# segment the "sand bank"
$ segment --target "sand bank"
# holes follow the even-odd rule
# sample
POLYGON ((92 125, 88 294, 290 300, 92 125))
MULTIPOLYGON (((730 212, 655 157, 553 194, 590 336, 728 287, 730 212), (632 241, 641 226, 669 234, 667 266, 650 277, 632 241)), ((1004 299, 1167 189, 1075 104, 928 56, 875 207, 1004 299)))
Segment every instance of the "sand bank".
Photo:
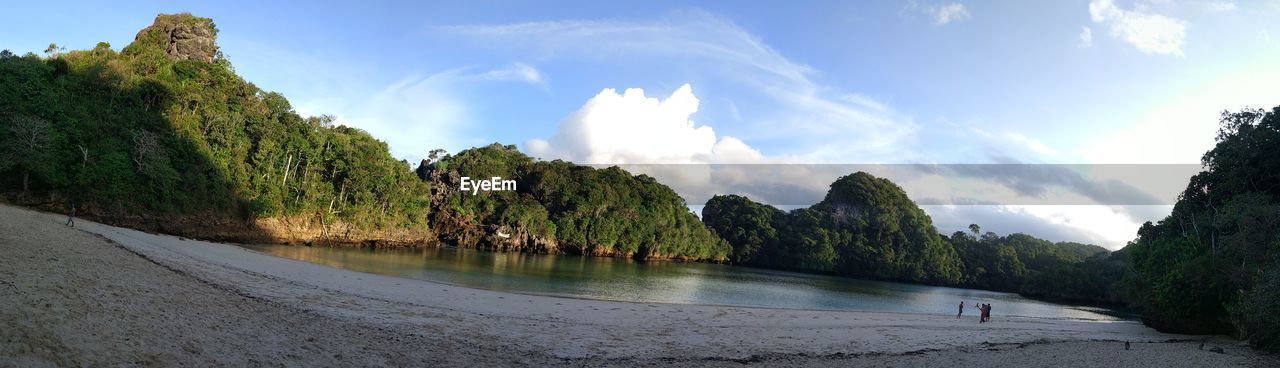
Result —
POLYGON ((562 298, 500 292, 356 272, 266 255, 235 246, 177 238, 81 221, 75 229, 63 227, 64 217, 0 205, 0 331, 0 365, 262 365, 269 366, 386 365, 509 366, 513 365, 630 366, 853 365, 955 366, 962 363, 1043 366, 1274 366, 1280 360, 1252 352, 1234 340, 1216 337, 1199 351, 1201 337, 1163 334, 1138 324, 999 317, 988 325, 944 315, 788 310, 694 305, 646 304, 562 298))

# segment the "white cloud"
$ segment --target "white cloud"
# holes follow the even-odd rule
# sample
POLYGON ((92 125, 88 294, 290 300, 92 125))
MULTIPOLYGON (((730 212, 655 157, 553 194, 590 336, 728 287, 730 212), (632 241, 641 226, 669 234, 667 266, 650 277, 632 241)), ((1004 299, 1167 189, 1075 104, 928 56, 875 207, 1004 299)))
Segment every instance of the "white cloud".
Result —
POLYGON ((516 62, 506 67, 485 72, 476 75, 477 78, 488 80, 503 81, 515 81, 536 84, 546 84, 547 80, 544 74, 534 67, 524 63, 516 62))
POLYGON ((1021 145, 1033 152, 1042 156, 1056 156, 1059 152, 1037 139, 1031 138, 1021 134, 1010 132, 1005 132, 1005 138, 1013 142, 1021 145))
POLYGON ((558 158, 588 164, 679 164, 702 163, 744 163, 759 162, 764 158, 760 152, 736 138, 726 136, 718 139, 712 127, 698 124, 690 119, 698 109, 700 103, 689 84, 684 84, 663 100, 646 96, 644 90, 632 87, 619 94, 615 89, 605 89, 585 103, 581 108, 564 119, 560 124, 555 135, 548 140, 534 139, 526 142, 526 149, 534 156, 546 159, 558 158))
POLYGON ((935 24, 940 25, 944 25, 952 22, 953 21, 962 21, 970 19, 971 16, 966 7, 960 3, 952 3, 937 7, 932 10, 935 20, 935 24))
POLYGON ((1136 237, 1136 230, 1141 224, 1112 207, 1103 206, 1052 205, 925 205, 921 206, 930 216, 941 233, 948 234, 957 231, 967 232, 967 225, 973 223, 980 225, 984 231, 991 231, 1001 234, 1020 232, 1054 241, 1069 241, 1099 245, 1111 250, 1117 250, 1136 237))
POLYGON ((1186 22, 1181 20, 1158 14, 1149 13, 1145 6, 1139 6, 1132 10, 1125 10, 1118 7, 1113 0, 1092 0, 1089 5, 1089 12, 1093 22, 1108 27, 1112 36, 1136 47, 1144 53, 1151 53, 1183 56, 1182 46, 1185 42, 1186 32, 1186 22))
POLYGON ((522 63, 513 63, 504 67, 482 71, 472 66, 456 68, 425 76, 418 74, 410 75, 370 93, 367 98, 348 100, 340 104, 307 102, 298 107, 299 112, 330 112, 338 117, 337 123, 365 130, 378 139, 386 141, 393 156, 414 162, 431 149, 438 148, 455 151, 487 142, 475 136, 472 112, 466 98, 469 84, 486 82, 513 82, 546 85, 546 76, 532 66, 522 63))
MULTIPOLYGON (((581 163, 618 165, 634 174, 648 174, 674 189, 692 204, 699 205, 713 194, 741 194, 766 203, 795 207, 819 201, 830 182, 838 177, 856 171, 866 171, 895 181, 915 200, 953 201, 957 198, 982 198, 1000 205, 943 205, 923 206, 938 219, 937 225, 944 230, 976 222, 1002 232, 1023 232, 1057 241, 1066 240, 1099 244, 1115 249, 1131 239, 1139 220, 1132 213, 1107 205, 1037 205, 1033 203, 1081 204, 1105 202, 1107 198, 1091 198, 1083 189, 1060 183, 1027 183, 996 180, 986 175, 959 178, 955 174, 919 173, 919 168, 897 165, 820 165, 793 164, 795 157, 769 157, 736 137, 717 135, 713 128, 692 121, 701 103, 687 83, 664 99, 647 96, 643 89, 605 89, 563 120, 551 138, 531 140, 525 143, 525 152, 543 159, 564 159, 581 163), (1018 184, 1046 185, 1052 187, 1045 193, 1019 192, 1018 184), (727 163, 752 165, 715 165, 727 163)), ((1057 151, 1032 138, 1013 132, 993 134, 974 128, 976 134, 1040 155, 1058 155, 1057 151)), ((1095 172, 1087 180, 1126 179, 1095 172)), ((1129 177, 1126 183, 1141 183, 1129 177)))
POLYGON ((1027 157, 1032 155, 1026 155, 1026 153, 1033 153, 1036 158, 1041 159, 1059 155, 1058 151, 1039 140, 1022 134, 1010 131, 1005 131, 1000 134, 995 134, 979 128, 970 128, 973 132, 984 139, 988 142, 988 147, 994 146, 1017 151, 1017 152, 1007 150, 994 153, 1007 156, 1027 157))
MULTIPOLYGON (((901 116, 884 104, 814 81, 814 69, 785 57, 761 40, 725 18, 701 11, 689 11, 650 21, 623 21, 565 20, 493 25, 459 25, 435 28, 454 37, 470 38, 471 44, 495 46, 507 52, 522 52, 544 59, 569 59, 578 62, 603 59, 612 64, 656 62, 665 65, 680 65, 719 83, 727 82, 741 93, 760 97, 747 104, 742 101, 730 101, 737 106, 756 109, 737 113, 750 119, 735 126, 743 139, 779 142, 805 142, 800 147, 811 147, 808 152, 791 152, 805 155, 815 160, 834 160, 909 159, 912 151, 903 149, 903 142, 914 134, 917 128, 910 118, 901 116), (778 126, 789 127, 779 131, 778 126)), ((719 103, 723 98, 717 97, 710 100, 719 103)))
POLYGON ((916 1, 911 0, 904 9, 909 11, 918 12, 928 16, 933 20, 935 25, 942 26, 954 22, 964 21, 970 19, 971 15, 966 6, 962 3, 934 4, 923 5, 916 1))
POLYGON ((1091 28, 1084 26, 1079 36, 1079 40, 1078 47, 1084 48, 1088 48, 1093 46, 1093 40, 1091 28))
MULTIPOLYGON (((652 21, 555 21, 497 25, 461 25, 436 29, 478 45, 490 46, 543 61, 566 59, 581 63, 596 60, 615 63, 682 65, 714 83, 728 81, 736 90, 757 92, 764 100, 722 102, 726 95, 699 101, 691 87, 682 86, 665 98, 647 96, 642 89, 604 89, 563 120, 549 138, 528 140, 524 145, 525 152, 543 159, 567 159, 582 163, 619 164, 632 173, 646 173, 669 185, 696 206, 710 194, 740 194, 781 205, 800 205, 814 201, 800 201, 796 193, 817 194, 818 200, 830 182, 847 171, 835 172, 839 165, 777 165, 777 171, 764 176, 745 165, 716 166, 699 164, 734 163, 824 163, 919 162, 921 157, 912 147, 916 142, 917 125, 885 103, 864 95, 823 85, 814 77, 820 72, 788 58, 754 36, 724 18, 703 12, 692 12, 652 21), (717 103, 750 121, 736 121, 734 137, 693 121, 702 103, 717 103), (784 142, 801 149, 784 156, 763 154, 756 146, 762 142, 784 142), (741 129, 756 126, 759 130, 741 129)), ((1088 239, 1062 237, 1076 230, 1054 224, 1048 216, 1040 217, 1031 212, 1002 209, 977 209, 981 212, 1005 211, 1007 216, 992 216, 993 221, 1006 221, 1008 231, 1025 231, 1045 238, 1102 242, 1120 235, 1089 235, 1088 239)), ((1027 156, 1059 154, 1057 150, 1033 138, 1010 132, 992 135, 1027 156)), ((969 18, 966 10, 964 16, 948 15, 947 23, 969 18)))

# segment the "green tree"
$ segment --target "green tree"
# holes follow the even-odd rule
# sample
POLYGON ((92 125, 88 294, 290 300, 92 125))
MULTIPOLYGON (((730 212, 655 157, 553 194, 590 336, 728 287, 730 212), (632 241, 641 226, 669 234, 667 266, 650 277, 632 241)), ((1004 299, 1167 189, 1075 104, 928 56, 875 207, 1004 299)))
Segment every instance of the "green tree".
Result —
POLYGON ((1280 107, 1271 110, 1253 109, 1223 113, 1215 147, 1203 155, 1204 171, 1192 177, 1169 216, 1156 223, 1147 223, 1139 231, 1137 240, 1126 248, 1132 255, 1132 270, 1124 275, 1124 289, 1127 299, 1143 310, 1144 322, 1163 330, 1192 333, 1234 333, 1249 338, 1253 346, 1276 349, 1275 320, 1256 316, 1280 314, 1280 309, 1267 292, 1274 289, 1270 270, 1280 257, 1280 220, 1275 217, 1280 185, 1280 107))
POLYGON ((8 136, 3 139, 4 163, 0 163, 0 170, 6 169, 5 164, 15 166, 21 173, 21 192, 25 195, 29 190, 31 176, 34 172, 38 179, 48 181, 54 173, 50 158, 52 137, 54 133, 53 126, 47 121, 40 118, 24 115, 16 115, 9 118, 7 124, 8 136))

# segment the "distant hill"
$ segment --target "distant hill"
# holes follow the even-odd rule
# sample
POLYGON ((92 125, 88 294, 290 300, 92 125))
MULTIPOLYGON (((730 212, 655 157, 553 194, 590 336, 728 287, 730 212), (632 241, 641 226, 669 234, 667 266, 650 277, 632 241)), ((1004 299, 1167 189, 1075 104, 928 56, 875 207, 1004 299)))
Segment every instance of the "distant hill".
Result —
POLYGON ((1095 257, 1106 257, 1108 252, 1099 246, 1066 242, 1056 243, 1019 233, 1002 236, 992 233, 979 234, 977 225, 973 225, 974 233, 958 232, 949 237, 938 234, 929 216, 912 201, 901 188, 888 180, 860 172, 839 178, 832 184, 824 200, 808 208, 784 212, 741 196, 727 195, 713 197, 703 209, 703 221, 732 246, 731 261, 764 267, 823 272, 853 276, 1012 291, 1027 291, 1032 295, 1065 299, 1097 301, 1089 295, 1061 294, 1053 290, 1029 289, 1028 281, 1051 274, 1068 277, 1056 270, 1080 264, 1095 257))

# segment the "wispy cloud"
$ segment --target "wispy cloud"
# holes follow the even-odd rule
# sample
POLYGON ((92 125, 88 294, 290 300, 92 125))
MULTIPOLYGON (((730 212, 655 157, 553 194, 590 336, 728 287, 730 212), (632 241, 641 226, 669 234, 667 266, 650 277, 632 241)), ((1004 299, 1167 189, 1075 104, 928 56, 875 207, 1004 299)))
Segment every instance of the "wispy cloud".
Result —
POLYGON ((524 63, 517 62, 502 68, 490 70, 476 75, 480 79, 503 81, 514 81, 545 85, 548 81, 545 75, 535 67, 524 63))
POLYGON ((765 98, 770 104, 765 116, 754 116, 750 123, 761 127, 756 136, 774 140, 810 140, 814 159, 837 160, 841 157, 885 157, 891 152, 900 158, 903 152, 899 143, 914 133, 917 127, 911 120, 893 112, 889 107, 865 97, 820 83, 814 77, 819 73, 807 65, 789 59, 761 40, 727 19, 704 11, 688 11, 649 21, 606 20, 568 20, 489 25, 457 25, 434 28, 439 32, 508 50, 520 50, 541 59, 604 60, 610 63, 651 63, 655 65, 669 65, 675 63, 738 85, 742 89, 765 98), (784 131, 775 128, 780 125, 788 126, 784 131))
POLYGON ((1165 54, 1183 56, 1182 46, 1185 42, 1186 34, 1186 21, 1150 12, 1143 7, 1138 7, 1133 10, 1122 9, 1115 4, 1114 0, 1092 0, 1089 5, 1089 12, 1093 22, 1108 27, 1113 38, 1121 40, 1134 46, 1144 53, 1165 54))
MULTIPOLYGON (((984 138, 989 146, 999 146, 1019 150, 1016 154, 1025 157, 1024 153, 1031 153, 1035 156, 1042 158, 1057 156, 1059 152, 1041 141, 1016 132, 1006 131, 1000 134, 995 134, 979 128, 970 128, 974 133, 980 137, 984 138)), ((1002 154, 1015 154, 1012 152, 1006 152, 1002 154)))
POLYGON ((935 24, 940 25, 944 25, 956 21, 962 21, 970 19, 971 16, 966 7, 960 3, 952 3, 938 7, 934 12, 935 24))
POLYGON ((940 26, 955 22, 965 21, 970 19, 971 15, 968 9, 964 4, 956 2, 944 4, 922 4, 914 0, 907 3, 907 9, 922 13, 930 17, 934 22, 934 24, 940 26))
POLYGON ((458 78, 465 75, 465 69, 454 69, 426 76, 416 75, 408 76, 387 86, 352 106, 340 115, 340 123, 364 129, 380 139, 386 140, 392 153, 399 157, 421 157, 428 149, 441 148, 456 149, 463 137, 471 115, 467 103, 455 93, 458 78))

